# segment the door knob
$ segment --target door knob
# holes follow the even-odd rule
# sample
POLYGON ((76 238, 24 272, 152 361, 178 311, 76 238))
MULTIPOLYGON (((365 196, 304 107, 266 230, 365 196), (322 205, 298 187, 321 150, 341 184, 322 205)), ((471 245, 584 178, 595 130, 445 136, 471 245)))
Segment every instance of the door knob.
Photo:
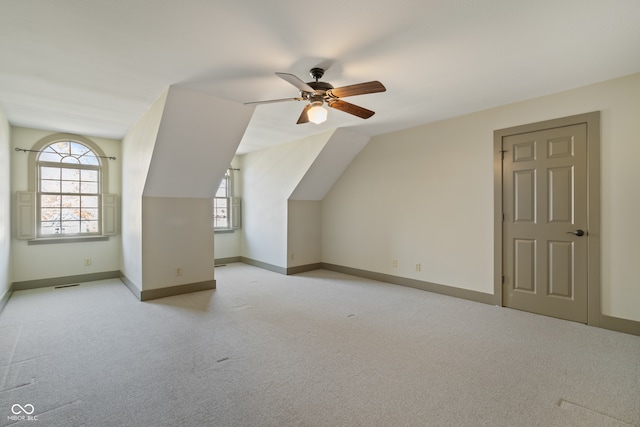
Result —
POLYGON ((572 234, 577 236, 581 236, 585 235, 585 232, 583 230, 579 229, 575 231, 570 231, 565 234, 572 234))

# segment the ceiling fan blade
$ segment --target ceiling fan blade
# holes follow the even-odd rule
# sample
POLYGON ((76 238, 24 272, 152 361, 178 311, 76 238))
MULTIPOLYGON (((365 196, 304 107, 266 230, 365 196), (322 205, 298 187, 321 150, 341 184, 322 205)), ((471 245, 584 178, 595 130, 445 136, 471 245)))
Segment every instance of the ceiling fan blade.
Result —
POLYGON ((382 92, 386 91, 385 86, 381 82, 377 81, 371 81, 369 82, 361 83, 332 89, 326 92, 328 96, 334 98, 339 98, 358 95, 382 92))
POLYGON ((264 104, 291 101, 300 101, 304 99, 305 98, 285 98, 283 99, 277 99, 261 101, 247 102, 244 103, 244 105, 264 104))
POLYGON ((307 123, 309 122, 308 111, 312 106, 310 103, 309 105, 305 106, 296 124, 300 124, 307 123))
POLYGON ((275 74, 286 81, 294 86, 303 92, 311 93, 313 94, 315 92, 313 88, 293 74, 277 72, 275 74))
POLYGON ((374 115, 375 112, 345 101, 336 99, 330 100, 328 102, 329 107, 331 107, 353 115, 357 116, 361 118, 366 119, 374 115))

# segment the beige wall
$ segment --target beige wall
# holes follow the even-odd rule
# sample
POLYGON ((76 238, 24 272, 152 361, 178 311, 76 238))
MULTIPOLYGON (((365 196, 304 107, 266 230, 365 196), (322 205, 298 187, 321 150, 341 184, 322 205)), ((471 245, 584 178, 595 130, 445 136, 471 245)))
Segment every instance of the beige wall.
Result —
MULTIPOLYGON (((29 245, 27 241, 12 238, 12 281, 16 282, 115 271, 119 270, 119 259, 121 240, 120 235, 110 236, 108 241, 73 243, 61 243, 41 245, 29 245), (85 258, 91 258, 91 265, 85 266, 85 258)), ((117 140, 87 136, 83 135, 98 145, 107 156, 115 156, 117 160, 104 160, 109 162, 109 174, 108 191, 113 194, 120 194, 121 188, 121 143, 117 140)), ((28 191, 28 154, 11 150, 11 173, 12 198, 16 191, 28 191)), ((41 139, 56 132, 17 127, 12 127, 11 138, 11 146, 28 149, 41 139)))
POLYGON ((602 314, 640 321, 640 199, 640 169, 636 164, 640 154, 640 73, 621 78, 373 138, 323 200, 321 221, 323 262, 442 284, 487 293, 493 293, 493 220, 495 214, 493 204, 493 132, 498 129, 599 110, 602 114, 601 156, 602 226, 602 314), (422 263, 422 272, 415 272, 415 263, 422 263), (398 268, 392 268, 392 259, 398 259, 398 268))
POLYGON ((288 258, 287 267, 293 267, 319 263, 321 258, 321 243, 320 222, 321 202, 313 200, 288 200, 288 229, 287 233, 288 245, 288 258))
POLYGON ((212 219, 213 203, 211 198, 203 199, 197 198, 142 197, 142 258, 143 290, 155 289, 214 280, 213 223, 212 219), (175 270, 180 269, 180 274, 175 270))
POLYGON ((165 91, 138 122, 127 134, 122 142, 123 159, 122 163, 123 183, 121 208, 122 212, 122 245, 120 265, 120 270, 132 284, 142 291, 142 196, 153 151, 168 91, 165 91))
POLYGON ((243 178, 243 215, 242 256, 279 267, 287 268, 288 222, 288 199, 299 183, 326 143, 332 132, 329 132, 241 156, 241 166, 243 178))
POLYGON ((0 105, 0 303, 8 291, 12 283, 11 274, 11 213, 12 197, 10 172, 11 168, 10 161, 11 157, 10 130, 10 126, 4 111, 0 105))

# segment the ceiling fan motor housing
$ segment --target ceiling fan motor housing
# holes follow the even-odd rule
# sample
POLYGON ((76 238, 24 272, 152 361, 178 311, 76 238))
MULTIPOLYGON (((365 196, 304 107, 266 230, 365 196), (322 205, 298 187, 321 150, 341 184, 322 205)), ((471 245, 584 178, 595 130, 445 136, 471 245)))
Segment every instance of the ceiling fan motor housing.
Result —
POLYGON ((310 100, 318 99, 321 100, 325 98, 327 90, 328 91, 334 88, 331 84, 324 82, 308 82, 307 84, 314 89, 314 93, 312 94, 301 92, 301 96, 305 97, 310 100))

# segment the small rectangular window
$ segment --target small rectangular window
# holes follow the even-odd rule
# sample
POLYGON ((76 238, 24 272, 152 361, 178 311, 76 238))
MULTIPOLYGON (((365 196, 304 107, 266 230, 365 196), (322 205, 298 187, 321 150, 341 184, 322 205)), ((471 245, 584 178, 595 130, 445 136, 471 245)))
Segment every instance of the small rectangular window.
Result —
POLYGON ((240 228, 239 224, 240 208, 239 199, 233 197, 233 170, 229 168, 218 186, 214 199, 214 230, 230 230, 240 228))

